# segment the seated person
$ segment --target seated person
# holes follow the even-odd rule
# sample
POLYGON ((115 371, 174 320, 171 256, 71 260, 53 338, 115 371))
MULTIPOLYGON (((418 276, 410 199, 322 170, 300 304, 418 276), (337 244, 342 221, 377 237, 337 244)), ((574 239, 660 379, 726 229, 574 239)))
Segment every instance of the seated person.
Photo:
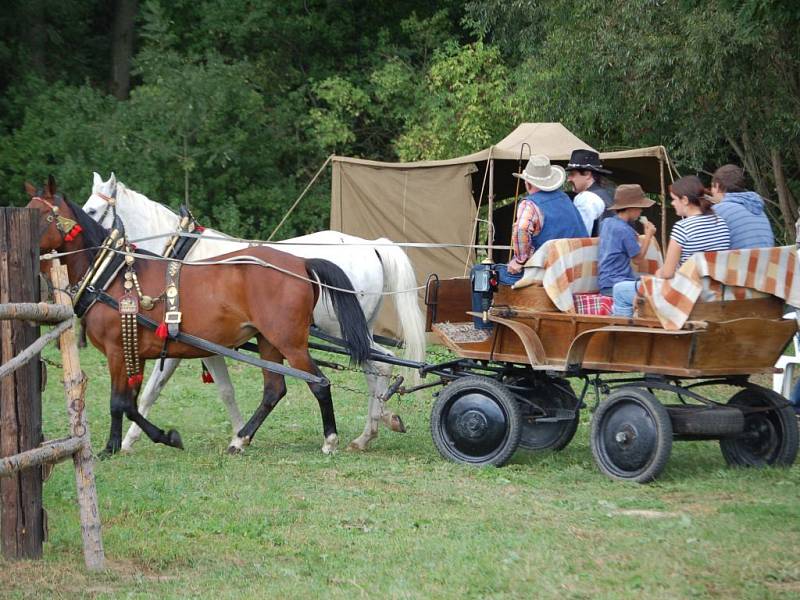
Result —
POLYGON ((643 243, 639 245, 639 236, 631 225, 641 216, 642 210, 656 204, 653 200, 646 198, 642 189, 638 184, 624 184, 617 188, 611 209, 616 211, 616 215, 603 220, 600 229, 598 256, 598 284, 602 295, 614 297, 613 315, 632 316, 636 281, 637 279, 631 266, 631 260, 639 261, 644 259, 651 241, 656 231, 656 227, 648 221, 644 223, 645 237, 643 243))
POLYGON ((588 234, 592 237, 599 235, 599 226, 601 219, 613 216, 610 208, 613 203, 612 194, 602 183, 604 175, 611 175, 611 171, 604 168, 597 152, 586 149, 579 149, 573 151, 566 169, 568 181, 572 184, 576 194, 573 201, 582 218, 588 234))
POLYGON ((663 266, 655 273, 657 277, 668 279, 673 277, 677 269, 696 252, 722 251, 730 249, 731 241, 729 229, 725 221, 713 212, 711 199, 706 194, 706 190, 698 177, 691 175, 680 178, 670 186, 670 195, 673 207, 682 220, 677 222, 673 227, 663 266))
POLYGON ((731 240, 731 249, 740 249, 766 247, 771 247, 775 245, 773 232, 764 208, 764 200, 756 193, 745 189, 743 169, 730 163, 717 169, 712 176, 711 189, 712 200, 717 203, 714 207, 714 212, 724 220, 729 228, 731 240))
POLYGON ((512 232, 513 259, 506 265, 497 265, 499 284, 512 285, 521 278, 523 266, 533 252, 550 239, 589 237, 578 210, 561 188, 567 175, 562 167, 551 165, 548 157, 541 155, 533 155, 529 160, 523 173, 513 175, 524 180, 527 194, 520 199, 512 232))

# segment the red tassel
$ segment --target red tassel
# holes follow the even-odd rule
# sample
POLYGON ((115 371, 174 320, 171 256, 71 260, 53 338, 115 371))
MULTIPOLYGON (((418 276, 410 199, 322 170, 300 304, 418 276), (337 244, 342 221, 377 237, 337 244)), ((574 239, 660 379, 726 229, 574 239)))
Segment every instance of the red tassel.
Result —
POLYGON ((128 378, 128 386, 131 388, 135 388, 140 386, 143 380, 143 375, 138 373, 133 375, 128 378))
POLYGON ((214 383, 214 380, 212 375, 205 365, 204 363, 202 366, 202 382, 206 384, 214 383))
POLYGON ((70 242, 74 240, 82 231, 82 227, 77 224, 65 235, 65 241, 70 242))
POLYGON ((155 331, 155 335, 160 339, 165 340, 168 336, 168 329, 166 323, 162 321, 159 325, 155 331))
POLYGON ((205 227, 198 225, 196 225, 194 231, 194 232, 199 233, 201 233, 205 231, 205 227))

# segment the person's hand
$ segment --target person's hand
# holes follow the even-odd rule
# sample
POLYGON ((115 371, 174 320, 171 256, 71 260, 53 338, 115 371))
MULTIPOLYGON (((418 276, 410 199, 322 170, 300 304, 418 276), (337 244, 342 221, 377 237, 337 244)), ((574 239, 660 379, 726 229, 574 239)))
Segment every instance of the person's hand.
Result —
POLYGON ((644 234, 647 235, 653 236, 657 233, 657 229, 653 223, 649 221, 648 221, 643 224, 644 234))
POLYGON ((662 278, 662 269, 660 268, 655 271, 654 276, 658 278, 662 278))
POLYGON ((518 262, 514 257, 512 260, 507 263, 507 272, 510 274, 517 274, 522 271, 523 265, 518 262))

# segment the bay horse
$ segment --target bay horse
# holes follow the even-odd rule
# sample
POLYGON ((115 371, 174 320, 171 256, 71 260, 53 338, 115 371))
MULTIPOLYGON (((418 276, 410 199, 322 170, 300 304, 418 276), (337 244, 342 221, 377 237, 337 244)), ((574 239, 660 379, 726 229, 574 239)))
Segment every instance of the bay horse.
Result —
MULTIPOLYGON (((208 262, 220 262, 228 259, 251 260, 251 264, 224 264, 184 265, 180 274, 181 331, 229 348, 235 348, 255 336, 262 359, 280 363, 285 359, 290 366, 320 378, 323 383, 309 383, 309 387, 318 402, 323 422, 323 453, 332 453, 336 448, 338 438, 330 389, 308 351, 308 337, 314 307, 320 293, 329 295, 353 361, 360 364, 369 356, 370 337, 365 317, 352 293, 338 290, 353 288, 345 274, 335 264, 319 259, 304 259, 267 247, 254 247, 217 257, 208 262)), ((136 400, 146 359, 160 358, 164 342, 150 329, 137 324, 139 371, 134 377, 127 372, 119 310, 97 301, 85 314, 84 321, 89 340, 106 356, 111 382, 111 426, 106 452, 114 453, 120 449, 123 414, 140 427, 154 442, 182 448, 182 440, 176 430, 164 431, 147 420, 137 409, 136 400)), ((27 207, 40 210, 42 227, 39 245, 41 251, 73 252, 62 257, 68 269, 70 285, 75 285, 92 265, 98 248, 107 236, 107 231, 76 205, 59 193, 52 175, 43 189, 38 190, 26 182, 26 190, 31 199, 27 207)), ((142 291, 157 300, 149 310, 140 306, 139 314, 156 322, 163 322, 165 310, 163 300, 167 261, 137 259, 133 266, 142 291)), ((237 435, 249 442, 265 419, 286 392, 284 376, 264 369, 263 401, 237 435)), ((196 358, 210 356, 209 351, 171 340, 166 346, 167 357, 196 358)), ((118 303, 124 292, 122 275, 117 274, 105 292, 118 303)))
MULTIPOLYGON (((386 239, 368 240, 333 231, 323 231, 279 242, 271 247, 305 258, 324 258, 341 267, 356 289, 365 293, 356 296, 367 319, 371 332, 382 305, 384 294, 391 295, 405 343, 405 358, 419 362, 424 361, 425 351, 424 320, 417 301, 415 272, 403 248, 386 239)), ((170 236, 178 229, 181 217, 167 207, 124 185, 112 174, 106 182, 95 172, 93 176, 92 194, 82 206, 88 215, 110 229, 115 213, 122 221, 130 238, 141 248, 162 256, 170 236)), ((369 392, 367 416, 363 432, 349 444, 350 449, 365 450, 370 442, 378 436, 378 427, 381 422, 394 431, 405 431, 401 418, 386 407, 383 396, 388 387, 393 367, 383 362, 366 361, 364 371, 369 392)), ((230 417, 234 434, 230 449, 241 449, 246 442, 236 434, 243 424, 223 357, 213 356, 203 360, 211 374, 230 417)), ((205 228, 186 256, 186 260, 199 260, 248 247, 248 245, 210 228, 205 228)), ((139 398, 139 410, 145 416, 180 363, 180 359, 169 359, 163 363, 163 368, 153 370, 139 398)), ((323 331, 335 336, 340 336, 339 326, 329 304, 323 295, 314 309, 314 324, 323 331)), ((142 432, 134 422, 123 440, 122 449, 129 451, 142 432)), ((378 352, 391 355, 392 351, 372 341, 372 349, 378 352)))

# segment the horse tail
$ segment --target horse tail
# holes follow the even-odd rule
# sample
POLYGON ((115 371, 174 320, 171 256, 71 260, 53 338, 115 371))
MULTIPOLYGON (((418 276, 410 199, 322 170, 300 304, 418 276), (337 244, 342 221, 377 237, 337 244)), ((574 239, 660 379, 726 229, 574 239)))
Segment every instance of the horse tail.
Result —
POLYGON ((347 344, 351 358, 355 363, 361 365, 369 358, 371 350, 371 337, 368 325, 362 309, 354 293, 340 290, 354 290, 352 283, 341 268, 328 260, 312 258, 305 261, 307 273, 312 277, 316 277, 321 284, 322 295, 328 295, 337 317, 342 337, 347 344))
POLYGON ((382 263, 386 279, 384 286, 384 292, 395 292, 392 296, 405 347, 405 359, 421 362, 425 361, 426 346, 425 325, 423 315, 418 303, 416 276, 412 265, 404 250, 387 239, 383 238, 375 241, 376 245, 375 249, 382 263))

